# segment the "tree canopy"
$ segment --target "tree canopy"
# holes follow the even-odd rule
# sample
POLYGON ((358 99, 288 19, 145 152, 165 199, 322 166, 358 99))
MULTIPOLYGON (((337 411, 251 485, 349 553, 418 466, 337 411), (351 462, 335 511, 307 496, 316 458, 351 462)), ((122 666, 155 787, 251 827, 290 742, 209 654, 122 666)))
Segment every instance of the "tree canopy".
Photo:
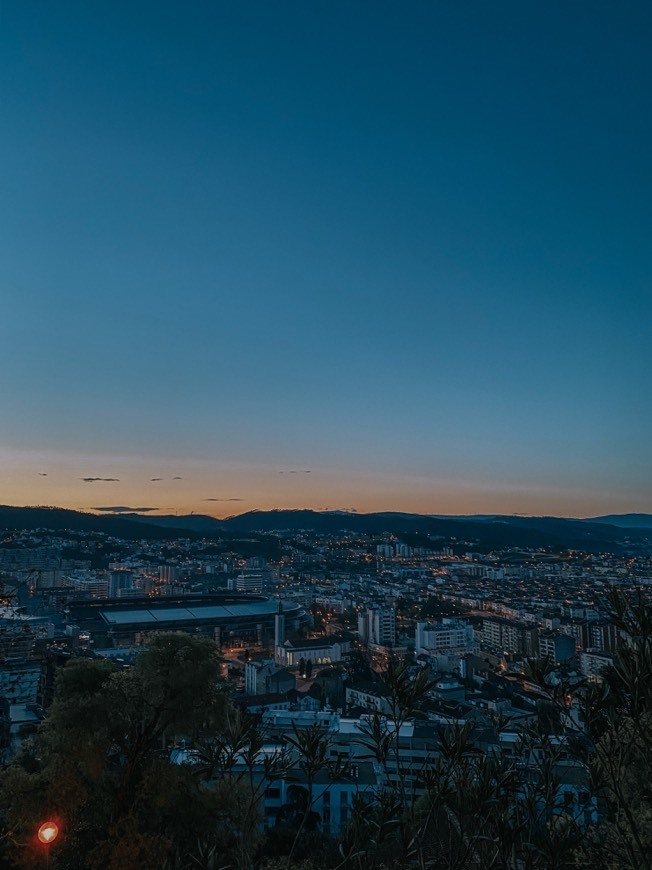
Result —
POLYGON ((154 636, 130 668, 120 668, 104 660, 74 657, 57 675, 54 701, 35 739, 27 744, 16 762, 1 776, 0 789, 8 832, 3 843, 10 859, 16 866, 34 866, 40 848, 33 840, 39 822, 47 818, 57 819, 64 834, 52 848, 51 865, 72 868, 136 868, 160 866, 173 845, 193 840, 216 827, 213 819, 217 811, 215 793, 194 776, 192 765, 169 764, 167 746, 174 738, 192 741, 203 732, 221 729, 228 700, 218 681, 219 665, 213 644, 204 638, 164 632, 154 636))

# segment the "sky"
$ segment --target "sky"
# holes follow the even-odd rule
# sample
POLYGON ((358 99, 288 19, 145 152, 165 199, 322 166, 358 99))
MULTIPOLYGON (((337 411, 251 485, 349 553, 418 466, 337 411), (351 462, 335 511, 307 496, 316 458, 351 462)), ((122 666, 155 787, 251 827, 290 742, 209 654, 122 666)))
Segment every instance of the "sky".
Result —
POLYGON ((253 509, 301 508, 589 516, 610 512, 652 511, 652 463, 650 459, 652 343, 652 112, 652 6, 646 2, 613 3, 609 0, 422 2, 161 0, 101 3, 7 0, 0 25, 0 502, 91 509, 132 508, 228 515, 253 509))

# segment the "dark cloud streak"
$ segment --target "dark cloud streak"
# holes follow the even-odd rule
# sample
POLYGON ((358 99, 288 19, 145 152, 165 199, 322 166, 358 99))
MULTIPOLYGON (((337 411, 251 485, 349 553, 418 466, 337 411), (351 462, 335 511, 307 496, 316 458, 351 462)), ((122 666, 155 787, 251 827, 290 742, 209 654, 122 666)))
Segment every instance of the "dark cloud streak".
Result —
POLYGON ((114 478, 90 477, 84 477, 80 479, 85 482, 119 482, 120 479, 114 478))

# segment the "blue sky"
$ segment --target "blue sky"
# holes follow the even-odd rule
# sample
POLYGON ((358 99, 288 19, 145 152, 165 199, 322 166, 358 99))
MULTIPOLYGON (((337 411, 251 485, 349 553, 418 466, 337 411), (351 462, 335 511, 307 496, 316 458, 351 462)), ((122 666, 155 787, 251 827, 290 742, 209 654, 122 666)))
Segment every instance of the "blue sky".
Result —
POLYGON ((614 510, 652 510, 652 464, 649 460, 652 295, 650 201, 652 8, 646 3, 461 3, 149 2, 97 4, 20 1, 5 5, 0 36, 2 99, 0 238, 1 485, 5 501, 81 507, 124 505, 224 513, 258 507, 349 507, 454 512, 492 511, 586 515, 614 510), (117 477, 117 482, 83 482, 86 476, 117 477), (242 499, 223 506, 206 498, 242 499))

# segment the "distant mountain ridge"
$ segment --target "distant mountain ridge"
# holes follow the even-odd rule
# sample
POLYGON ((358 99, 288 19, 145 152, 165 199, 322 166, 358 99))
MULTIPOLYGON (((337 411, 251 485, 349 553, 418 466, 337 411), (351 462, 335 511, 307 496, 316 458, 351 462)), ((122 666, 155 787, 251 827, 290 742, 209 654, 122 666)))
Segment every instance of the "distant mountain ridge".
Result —
POLYGON ((132 522, 174 529, 186 529, 197 533, 218 531, 226 529, 225 522, 208 515, 201 514, 175 515, 161 515, 141 514, 131 512, 118 515, 132 522))
POLYGON ((556 517, 489 516, 475 517, 471 516, 443 517, 395 512, 338 514, 305 510, 275 510, 271 511, 252 511, 223 521, 226 527, 233 530, 262 532, 303 530, 326 533, 339 532, 418 534, 443 539, 453 538, 477 542, 479 550, 521 546, 526 548, 549 547, 622 552, 635 542, 652 546, 651 535, 644 529, 623 529, 610 525, 556 517))
POLYGON ((291 510, 251 511, 222 520, 202 514, 178 516, 129 513, 97 515, 57 508, 0 506, 0 529, 40 529, 94 531, 128 539, 170 539, 184 537, 232 537, 242 534, 271 534, 282 531, 297 533, 301 531, 329 534, 345 533, 374 534, 390 533, 423 536, 424 545, 436 546, 436 542, 454 538, 480 551, 509 548, 535 548, 576 549, 591 552, 628 552, 634 550, 652 553, 652 517, 648 515, 613 515, 595 520, 552 517, 528 517, 507 515, 439 516, 394 512, 358 513, 291 510), (627 517, 649 517, 651 525, 625 526, 620 523, 627 517))
POLYGON ((652 530, 652 514, 640 513, 630 513, 626 514, 610 515, 585 519, 584 522, 589 522, 602 523, 616 526, 621 528, 640 529, 648 529, 652 530))
POLYGON ((99 515, 55 507, 20 507, 0 505, 0 529, 19 530, 31 530, 46 529, 56 531, 100 532, 107 535, 129 540, 140 539, 173 539, 179 536, 179 529, 168 529, 154 525, 143 524, 125 519, 121 514, 99 515))

